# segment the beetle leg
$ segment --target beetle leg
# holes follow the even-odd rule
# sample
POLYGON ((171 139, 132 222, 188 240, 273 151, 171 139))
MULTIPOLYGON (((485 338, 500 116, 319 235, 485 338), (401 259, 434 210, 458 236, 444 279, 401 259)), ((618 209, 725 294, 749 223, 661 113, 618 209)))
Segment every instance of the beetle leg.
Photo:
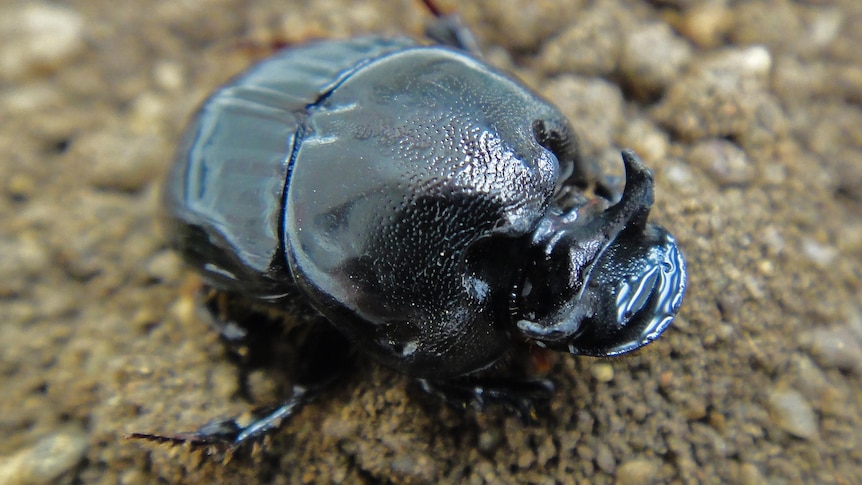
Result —
POLYGON ((302 333, 305 328, 331 326, 320 315, 299 301, 286 301, 281 304, 289 306, 287 311, 254 303, 241 295, 205 287, 200 294, 200 318, 218 333, 227 351, 228 358, 238 367, 238 395, 249 402, 254 401, 248 386, 248 377, 252 371, 262 368, 292 369, 291 363, 299 345, 297 341, 305 338, 302 333), (292 338, 288 335, 295 331, 299 338, 292 338))
MULTIPOLYGON (((277 429, 304 406, 326 391, 346 373, 351 369, 354 355, 354 346, 333 327, 323 323, 318 325, 312 324, 300 326, 287 338, 274 338, 269 334, 270 341, 291 341, 291 345, 281 350, 291 355, 270 355, 275 360, 292 370, 289 396, 279 404, 261 407, 250 412, 250 416, 240 416, 211 421, 194 431, 169 434, 131 433, 128 437, 161 443, 187 444, 197 448, 211 446, 230 452, 248 442, 254 442, 277 429)), ((256 328, 252 334, 258 343, 263 342, 265 332, 256 328)), ((244 327, 254 329, 253 321, 244 327)), ((242 361, 239 372, 244 375, 242 361)))
POLYGON ((450 46, 467 52, 477 57, 483 57, 477 41, 471 30, 466 26, 457 14, 444 14, 439 8, 433 0, 423 0, 423 3, 431 14, 435 16, 434 22, 427 25, 425 29, 425 33, 427 37, 442 45, 450 46))
POLYGON ((518 416, 526 424, 533 423, 537 420, 536 405, 549 400, 554 391, 554 383, 548 379, 534 379, 510 380, 476 377, 467 377, 450 381, 435 381, 424 379, 418 380, 420 386, 424 392, 437 396, 449 405, 458 409, 465 409, 470 406, 479 411, 483 410, 489 405, 501 405, 518 416))
POLYGON ((302 386, 293 386, 293 391, 291 397, 279 405, 255 409, 251 414, 251 422, 244 425, 240 423, 247 420, 239 416, 226 419, 210 421, 193 432, 183 432, 165 435, 144 433, 132 433, 127 437, 131 439, 141 439, 158 443, 187 444, 196 447, 216 446, 229 450, 233 450, 245 443, 263 437, 268 433, 277 429, 288 419, 294 415, 306 404, 310 402, 329 386, 325 386, 312 390, 308 389, 302 386))
POLYGON ((241 296, 212 289, 205 289, 201 293, 200 317, 213 329, 218 332, 228 357, 237 366, 237 395, 250 402, 254 402, 248 383, 248 377, 252 371, 265 367, 285 367, 285 363, 278 364, 277 361, 290 354, 290 349, 284 349, 285 338, 272 338, 283 336, 290 330, 290 326, 285 323, 284 318, 276 315, 268 315, 253 308, 241 296))

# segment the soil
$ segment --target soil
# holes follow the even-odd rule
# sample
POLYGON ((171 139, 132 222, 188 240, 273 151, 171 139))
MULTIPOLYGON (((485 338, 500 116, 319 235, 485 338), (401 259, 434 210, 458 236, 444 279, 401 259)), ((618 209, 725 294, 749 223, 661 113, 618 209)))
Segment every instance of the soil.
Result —
MULTIPOLYGON (((188 431, 214 418, 239 414, 255 406, 238 396, 237 371, 217 337, 198 316, 194 301, 194 277, 164 244, 157 222, 159 186, 186 121, 207 94, 276 45, 370 33, 420 35, 429 14, 415 1, 168 0, 127 2, 76 0, 61 2, 10 0, 0 5, 0 433, 0 483, 378 483, 862 483, 862 60, 862 3, 857 0, 763 1, 480 1, 458 6, 460 15, 473 29, 489 61, 515 74, 560 107, 572 120, 587 156, 613 173, 621 174, 620 149, 634 148, 656 175, 656 204, 650 219, 671 229, 689 261, 689 286, 681 314, 660 340, 639 353, 614 359, 561 357, 550 374, 559 387, 546 413, 529 427, 502 410, 458 412, 417 391, 409 378, 365 362, 348 382, 305 409, 266 442, 223 463, 201 451, 124 439, 128 433, 188 431)), ((257 405, 279 392, 278 374, 258 370, 249 377, 257 405)))

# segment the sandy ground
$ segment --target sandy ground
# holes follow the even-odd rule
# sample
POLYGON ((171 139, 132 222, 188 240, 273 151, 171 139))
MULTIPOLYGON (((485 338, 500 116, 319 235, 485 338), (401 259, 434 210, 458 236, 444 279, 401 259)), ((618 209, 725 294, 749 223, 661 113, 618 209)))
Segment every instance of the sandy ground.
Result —
MULTIPOLYGON (((272 42, 379 32, 419 35, 427 14, 413 1, 174 0, 126 2, 83 0, 61 2, 5 0, 0 7, 0 432, 0 483, 148 483, 157 478, 167 482, 366 483, 862 483, 862 129, 862 4, 857 0, 737 2, 654 1, 482 1, 459 7, 494 63, 512 71, 558 105, 573 121, 588 155, 620 173, 619 149, 633 147, 656 172, 657 199, 652 218, 673 230, 689 259, 690 285, 682 313, 660 341, 638 355, 612 360, 563 357, 551 374, 560 388, 538 425, 526 426, 502 411, 458 413, 415 391, 408 379, 372 364, 363 365, 348 383, 303 411, 261 450, 223 465, 184 448, 122 440, 130 431, 187 431, 214 417, 236 415, 253 406, 236 396, 236 371, 216 337, 196 315, 188 288, 189 274, 163 243, 155 222, 157 191, 179 133, 196 104, 272 42)), ((258 371, 250 377, 256 398, 264 403, 280 387, 276 374, 258 371)))

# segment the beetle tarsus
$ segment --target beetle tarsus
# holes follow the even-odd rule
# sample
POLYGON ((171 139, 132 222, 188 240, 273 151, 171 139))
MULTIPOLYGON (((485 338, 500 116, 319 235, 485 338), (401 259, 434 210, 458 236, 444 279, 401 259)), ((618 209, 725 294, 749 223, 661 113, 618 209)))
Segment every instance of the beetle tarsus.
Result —
POLYGON ((274 431, 325 390, 329 387, 330 381, 314 389, 310 389, 303 386, 293 386, 293 391, 290 397, 280 405, 260 408, 252 412, 252 420, 247 424, 240 424, 247 420, 241 416, 211 421, 200 427, 197 431, 172 434, 131 433, 127 438, 144 440, 159 443, 168 443, 174 445, 188 444, 193 448, 199 448, 213 446, 223 451, 231 452, 247 443, 254 442, 274 431))

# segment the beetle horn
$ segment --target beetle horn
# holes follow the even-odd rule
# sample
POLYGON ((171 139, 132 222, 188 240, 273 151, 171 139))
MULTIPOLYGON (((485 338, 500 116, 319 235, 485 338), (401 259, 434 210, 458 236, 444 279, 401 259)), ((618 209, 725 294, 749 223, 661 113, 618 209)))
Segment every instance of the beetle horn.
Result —
POLYGON ((641 230, 645 226, 654 198, 654 185, 653 174, 642 162, 635 152, 631 150, 622 150, 622 158, 625 169, 625 187, 620 201, 606 210, 600 215, 588 223, 582 230, 588 234, 593 234, 609 243, 623 230, 641 230))
POLYGON ((622 156, 626 171, 626 184, 620 201, 591 220, 579 224, 557 214, 548 215, 533 236, 533 260, 525 272, 520 304, 520 319, 515 323, 523 335, 539 345, 576 354, 613 355, 633 350, 655 339, 669 324, 679 307, 685 287, 685 263, 674 239, 666 230, 647 221, 653 201, 653 176, 633 151, 624 150, 622 156))

